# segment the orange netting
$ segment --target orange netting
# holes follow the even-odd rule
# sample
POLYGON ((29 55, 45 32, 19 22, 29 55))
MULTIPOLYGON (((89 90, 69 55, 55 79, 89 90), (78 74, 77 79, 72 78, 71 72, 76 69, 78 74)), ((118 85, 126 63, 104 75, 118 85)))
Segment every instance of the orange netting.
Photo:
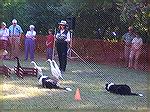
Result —
MULTIPOLYGON (((123 58, 124 54, 124 43, 120 42, 110 42, 98 39, 89 39, 73 38, 72 43, 72 49, 82 58, 86 61, 90 61, 98 63, 107 64, 109 65, 124 66, 124 62, 123 58)), ((148 44, 144 44, 142 48, 142 52, 139 59, 139 68, 143 70, 150 71, 150 63, 148 62, 150 59, 150 50, 147 49, 150 49, 150 45, 148 44)), ((38 35, 36 38, 36 53, 44 54, 45 55, 46 48, 45 41, 46 43, 46 38, 47 37, 38 35)), ((24 50, 24 44, 23 39, 22 37, 22 41, 21 48, 23 52, 24 50)), ((73 58, 75 55, 73 52, 72 54, 73 58)))

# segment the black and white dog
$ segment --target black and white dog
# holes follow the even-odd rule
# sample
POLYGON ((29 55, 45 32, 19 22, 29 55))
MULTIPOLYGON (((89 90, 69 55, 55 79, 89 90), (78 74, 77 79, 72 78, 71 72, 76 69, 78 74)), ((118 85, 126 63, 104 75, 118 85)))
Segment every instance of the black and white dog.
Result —
POLYGON ((122 84, 118 85, 113 83, 108 83, 105 85, 105 89, 111 93, 113 93, 123 95, 130 95, 143 96, 142 94, 133 93, 131 92, 131 88, 127 85, 126 84, 122 84))
POLYGON ((60 87, 59 82, 58 84, 58 79, 54 77, 50 78, 49 76, 42 76, 38 77, 38 78, 40 86, 41 84, 43 88, 54 89, 60 89, 68 91, 72 91, 72 89, 63 87, 60 87))

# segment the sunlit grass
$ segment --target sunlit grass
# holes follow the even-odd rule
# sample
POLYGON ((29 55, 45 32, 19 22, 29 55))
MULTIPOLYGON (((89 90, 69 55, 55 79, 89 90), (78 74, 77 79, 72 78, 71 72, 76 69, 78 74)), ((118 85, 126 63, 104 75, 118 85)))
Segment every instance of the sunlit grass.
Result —
MULTIPOLYGON (((24 77, 23 79, 19 78, 14 74, 10 78, 6 78, 0 77, 1 81, 1 85, 0 86, 1 90, 0 94, 1 94, 0 100, 4 100, 3 101, 1 106, 3 110, 7 111, 12 110, 11 112, 15 111, 14 112, 22 110, 25 112, 29 110, 32 112, 36 111, 40 109, 40 112, 50 112, 50 110, 55 112, 59 111, 64 112, 68 112, 72 111, 79 112, 112 112, 111 109, 114 112, 147 112, 148 107, 147 106, 147 96, 148 90, 147 81, 148 83, 147 76, 149 73, 145 72, 130 70, 123 68, 109 67, 104 65, 90 64, 86 64, 78 62, 69 62, 67 66, 67 70, 63 80, 60 81, 60 85, 63 87, 69 87, 74 91, 70 92, 67 92, 63 90, 45 89, 38 85, 37 77, 28 76, 30 77, 24 77), (107 92, 104 88, 106 82, 126 83, 132 87, 132 91, 139 93, 139 92, 144 94, 144 97, 130 96, 125 96, 115 95, 107 92), (74 96, 77 88, 79 88, 81 96, 81 101, 75 101, 74 96)), ((37 64, 42 67, 44 75, 48 75, 51 76, 50 69, 49 65, 44 61, 42 61, 37 64)), ((14 62, 5 61, 6 65, 12 67, 16 64, 14 62)), ((29 66, 31 67, 29 62, 22 62, 22 66, 29 66)))
MULTIPOLYGON (((18 86, 18 82, 12 81, 9 82, 9 81, 3 84, 3 86, 1 85, 3 93, 3 97, 0 99, 7 100, 7 99, 16 100, 22 98, 28 98, 41 96, 45 96, 51 94, 55 94, 61 92, 61 90, 53 89, 49 90, 51 89, 46 89, 36 86, 39 84, 36 81, 35 83, 36 78, 35 77, 33 81, 33 77, 32 80, 31 79, 27 79, 31 81, 29 82, 30 81, 23 81, 23 80, 21 81, 23 84, 19 85, 18 86), (30 83, 31 85, 27 85, 30 83), (35 86, 31 86, 33 85, 37 85, 35 86), (22 85, 24 84, 25 84, 26 85, 22 85)), ((73 84, 73 81, 60 81, 60 84, 73 84)), ((4 80, 7 81, 7 79, 4 80)))
POLYGON ((20 85, 21 86, 10 84, 4 84, 3 87, 3 92, 5 93, 3 97, 4 101, 6 99, 11 99, 15 100, 21 98, 26 98, 31 97, 38 96, 42 94, 46 94, 46 91, 48 91, 48 89, 46 89, 42 91, 39 89, 37 88, 39 87, 27 87, 20 85))

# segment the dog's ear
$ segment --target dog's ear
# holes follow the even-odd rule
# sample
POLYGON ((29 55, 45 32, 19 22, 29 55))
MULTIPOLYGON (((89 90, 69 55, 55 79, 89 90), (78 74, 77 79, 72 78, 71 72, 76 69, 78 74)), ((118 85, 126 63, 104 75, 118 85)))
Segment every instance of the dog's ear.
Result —
POLYGON ((106 85, 105 83, 105 87, 108 87, 108 82, 106 85))
POLYGON ((108 83, 106 84, 105 85, 105 89, 108 90, 107 87, 108 87, 108 83))

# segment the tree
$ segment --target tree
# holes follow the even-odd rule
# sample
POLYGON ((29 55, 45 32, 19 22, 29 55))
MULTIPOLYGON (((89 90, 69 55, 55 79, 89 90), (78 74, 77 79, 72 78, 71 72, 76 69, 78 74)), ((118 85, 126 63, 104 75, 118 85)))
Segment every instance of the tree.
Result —
POLYGON ((65 20, 68 16, 72 16, 76 18, 76 25, 74 32, 75 32, 75 36, 82 37, 91 38, 95 38, 95 35, 99 28, 99 30, 102 38, 104 37, 108 37, 112 38, 111 32, 113 31, 117 31, 119 35, 117 36, 121 37, 122 34, 126 31, 128 26, 131 25, 138 29, 144 34, 145 31, 145 35, 149 35, 150 30, 149 26, 150 16, 149 12, 150 8, 149 4, 150 4, 148 0, 85 0, 50 0, 2 0, 4 1, 0 1, 0 5, 1 9, 0 10, 2 15, 0 19, 5 21, 8 25, 11 24, 11 19, 16 18, 24 30, 25 33, 28 28, 30 24, 32 24, 36 26, 37 33, 44 34, 44 36, 47 32, 48 27, 49 28, 53 28, 57 27, 58 22, 59 22, 63 19, 65 20))
POLYGON ((1 0, 0 3, 0 14, 1 14, 0 18, 0 22, 2 22, 4 17, 3 10, 4 10, 3 5, 3 1, 1 0))
POLYGON ((113 2, 115 1, 108 0, 100 1, 94 0, 94 2, 89 0, 88 3, 87 1, 84 7, 86 8, 81 8, 83 9, 77 12, 79 12, 77 18, 77 29, 76 34, 81 36, 81 35, 86 38, 94 38, 94 36, 98 31, 100 28, 101 38, 104 38, 109 32, 109 36, 113 30, 118 26, 120 19, 119 17, 120 13, 116 6, 115 5, 117 4, 113 2))
POLYGON ((149 40, 150 34, 149 35, 150 29, 149 24, 150 16, 149 18, 150 7, 150 3, 148 1, 144 0, 141 1, 139 2, 140 1, 136 2, 138 1, 134 2, 129 1, 122 3, 124 4, 123 7, 123 11, 121 13, 121 20, 124 24, 125 22, 127 26, 132 25, 133 25, 135 29, 140 31, 142 33, 143 37, 143 38, 145 41, 149 40))

